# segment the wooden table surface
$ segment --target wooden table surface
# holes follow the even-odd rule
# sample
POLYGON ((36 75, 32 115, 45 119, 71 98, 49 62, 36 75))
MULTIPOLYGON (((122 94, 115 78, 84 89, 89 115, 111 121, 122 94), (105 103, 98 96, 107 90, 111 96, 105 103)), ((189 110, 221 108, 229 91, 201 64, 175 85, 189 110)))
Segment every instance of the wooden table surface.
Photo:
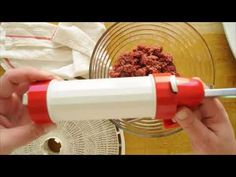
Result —
MULTIPOLYGON (((212 55, 215 65, 215 88, 232 87, 236 87, 236 59, 234 59, 226 39, 222 24, 220 23, 190 23, 203 37, 208 45, 212 55)), ((183 131, 167 137, 157 138, 142 138, 125 132, 126 150, 126 154, 179 154, 192 153, 190 143, 185 133, 183 131)), ((236 133, 236 99, 221 99, 228 113, 233 126, 236 133)), ((3 72, 2 67, 0 69, 0 76, 3 72)), ((110 27, 111 23, 106 23, 105 24, 110 27)))

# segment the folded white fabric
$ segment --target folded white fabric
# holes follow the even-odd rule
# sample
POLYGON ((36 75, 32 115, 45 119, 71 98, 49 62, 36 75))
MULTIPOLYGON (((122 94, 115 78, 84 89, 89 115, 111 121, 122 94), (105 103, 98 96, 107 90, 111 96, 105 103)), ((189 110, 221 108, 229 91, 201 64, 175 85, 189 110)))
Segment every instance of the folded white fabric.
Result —
POLYGON ((83 22, 79 23, 69 22, 60 23, 56 25, 49 23, 44 23, 2 23, 0 26, 0 59, 2 60, 1 64, 5 69, 29 66, 52 72, 66 79, 72 79, 75 77, 80 76, 88 78, 89 65, 93 49, 97 41, 106 29, 103 23, 88 23, 83 22))

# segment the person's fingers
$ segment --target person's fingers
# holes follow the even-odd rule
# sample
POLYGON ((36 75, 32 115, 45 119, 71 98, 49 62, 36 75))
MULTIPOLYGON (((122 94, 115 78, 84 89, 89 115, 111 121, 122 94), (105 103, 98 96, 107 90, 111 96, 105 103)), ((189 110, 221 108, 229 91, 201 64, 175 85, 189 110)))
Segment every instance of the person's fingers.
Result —
POLYGON ((215 99, 210 98, 209 99, 205 99, 199 109, 203 118, 202 121, 203 123, 217 135, 231 130, 231 129, 233 130, 230 120, 227 113, 225 109, 218 99, 214 98, 215 99))
POLYGON ((5 129, 5 127, 4 126, 0 124, 0 129, 5 129))
POLYGON ((13 116, 11 120, 12 122, 13 123, 17 126, 25 125, 31 123, 32 123, 32 121, 28 112, 28 110, 27 106, 23 105, 22 108, 21 112, 19 113, 21 114, 16 117, 15 118, 13 114, 12 116, 13 116))
POLYGON ((12 127, 12 123, 5 117, 6 116, 0 115, 0 125, 4 127, 5 128, 11 128, 12 127))
POLYGON ((28 124, 23 126, 7 129, 1 129, 0 132, 0 153, 4 154, 9 153, 15 149, 21 146, 25 145, 38 138, 42 135, 46 133, 55 128, 55 124, 51 124, 39 125, 35 124, 31 123, 33 124, 28 124))
MULTIPOLYGON (((8 117, 11 116, 18 117, 18 113, 21 112, 17 110, 22 107, 22 95, 29 89, 30 85, 30 83, 24 82, 20 84, 19 84, 15 91, 11 96, 12 97, 6 98, 1 98, 0 101, 0 114, 2 114, 8 117)), ((59 76, 52 76, 57 80, 63 80, 60 78, 57 77, 59 76)))
POLYGON ((24 82, 30 83, 41 80, 50 80, 54 78, 53 74, 43 71, 38 70, 34 68, 23 68, 19 69, 11 69, 6 72, 0 79, 0 97, 6 98, 10 97, 13 92, 17 89, 20 83, 26 83, 24 82))
POLYGON ((6 115, 9 111, 11 109, 12 99, 10 98, 3 98, 1 99, 0 100, 0 114, 6 116, 6 115))
POLYGON ((204 117, 208 118, 212 117, 218 122, 223 122, 228 121, 228 117, 223 105, 222 105, 218 99, 214 98, 208 98, 204 99, 202 104, 200 105, 199 109, 201 113, 202 117, 204 117))
POLYGON ((21 82, 15 91, 16 94, 20 96, 18 97, 22 97, 22 95, 28 91, 30 86, 30 83, 26 82, 23 82, 22 84, 21 82))
MULTIPOLYGON (((22 82, 24 83, 20 83, 17 88, 15 92, 17 94, 20 96, 21 96, 28 91, 31 83, 27 82, 22 82)), ((54 75, 53 74, 52 79, 55 79, 59 81, 64 80, 58 76, 54 75)))
POLYGON ((199 112, 199 107, 195 108, 197 109, 192 110, 193 114, 201 121, 202 120, 202 116, 200 110, 199 112))
POLYGON ((16 117, 20 115, 19 114, 23 105, 22 106, 22 101, 20 97, 16 94, 14 93, 10 96, 12 97, 6 98, 1 98, 0 101, 0 114, 5 116, 6 117, 10 120, 12 116, 16 117))
POLYGON ((189 137, 193 142, 198 142, 200 143, 205 140, 210 133, 211 133, 209 130, 197 117, 189 108, 185 107, 180 107, 174 118, 181 127, 185 130, 189 137))

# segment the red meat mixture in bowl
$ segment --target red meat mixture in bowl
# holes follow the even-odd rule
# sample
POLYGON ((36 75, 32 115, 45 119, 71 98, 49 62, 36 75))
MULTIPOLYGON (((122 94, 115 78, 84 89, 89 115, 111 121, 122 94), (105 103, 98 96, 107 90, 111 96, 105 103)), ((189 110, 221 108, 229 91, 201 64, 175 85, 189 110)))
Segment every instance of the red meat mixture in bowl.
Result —
POLYGON ((155 73, 170 73, 174 75, 178 75, 174 64, 172 55, 163 52, 163 48, 161 47, 148 47, 139 45, 132 51, 128 53, 126 53, 120 56, 119 57, 113 66, 110 72, 109 71, 109 76, 113 78, 120 77, 126 77, 145 76, 155 73))

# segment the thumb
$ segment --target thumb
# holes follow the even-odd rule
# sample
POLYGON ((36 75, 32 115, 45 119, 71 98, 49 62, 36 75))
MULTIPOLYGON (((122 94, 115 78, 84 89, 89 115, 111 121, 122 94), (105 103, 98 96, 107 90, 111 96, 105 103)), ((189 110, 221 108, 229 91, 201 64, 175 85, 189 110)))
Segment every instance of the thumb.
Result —
POLYGON ((55 128, 55 125, 53 124, 38 125, 33 123, 32 124, 28 124, 23 126, 16 127, 8 129, 1 129, 0 132, 0 154, 8 154, 18 147, 25 145, 38 138, 42 135, 46 133, 55 128))
POLYGON ((189 137, 192 142, 202 143, 208 136, 210 132, 209 130, 197 117, 189 108, 185 107, 180 107, 174 118, 183 129, 185 130, 189 137))

